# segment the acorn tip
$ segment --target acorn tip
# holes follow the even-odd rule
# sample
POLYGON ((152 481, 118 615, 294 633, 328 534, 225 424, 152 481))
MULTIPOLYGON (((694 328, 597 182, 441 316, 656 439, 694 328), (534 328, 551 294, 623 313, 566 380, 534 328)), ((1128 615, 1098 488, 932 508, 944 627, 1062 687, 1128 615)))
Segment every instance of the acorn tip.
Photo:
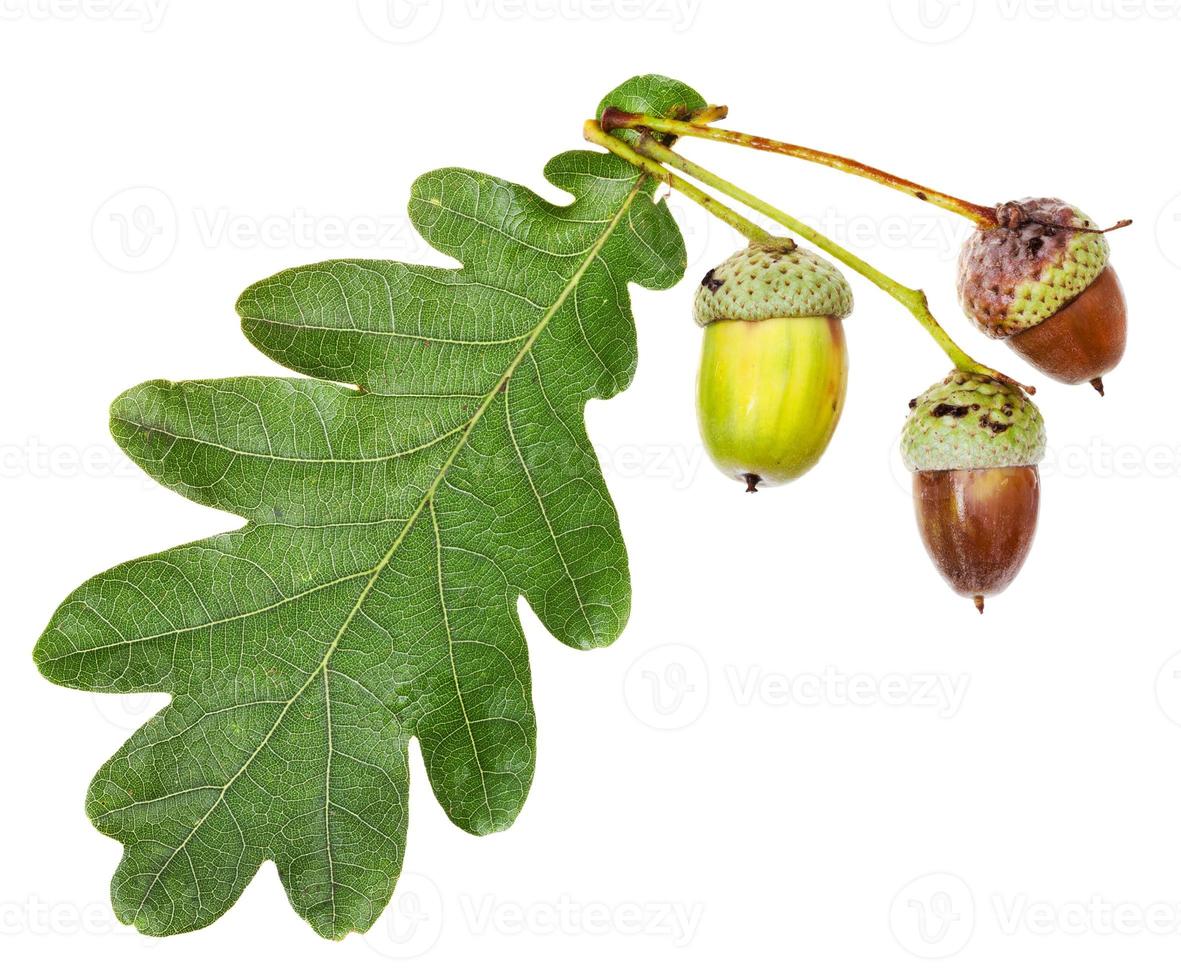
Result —
POLYGON ((758 485, 761 481, 761 477, 752 473, 747 473, 742 475, 745 480, 747 493, 754 493, 758 492, 758 485))
POLYGON ((973 595, 973 601, 978 613, 983 614, 984 610, 984 595, 973 595))
POLYGON ((1091 386, 1098 392, 1101 397, 1105 397, 1105 391, 1103 381, 1101 377, 1096 377, 1090 381, 1091 386))

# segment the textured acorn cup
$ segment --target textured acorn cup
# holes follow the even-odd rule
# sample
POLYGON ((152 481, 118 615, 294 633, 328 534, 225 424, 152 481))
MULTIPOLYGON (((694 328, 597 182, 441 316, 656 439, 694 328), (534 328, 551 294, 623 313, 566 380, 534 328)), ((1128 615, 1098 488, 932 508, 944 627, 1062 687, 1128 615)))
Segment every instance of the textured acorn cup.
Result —
POLYGON ((847 353, 842 321, 852 310, 852 292, 842 274, 827 261, 783 238, 749 245, 706 274, 695 298, 695 320, 705 328, 697 391, 698 417, 703 440, 712 460, 723 473, 744 483, 748 492, 792 481, 814 466, 830 443, 843 407, 847 381, 847 353))
POLYGON ((958 290, 965 313, 989 336, 1006 340, 1021 356, 1051 378, 1071 385, 1088 381, 1103 394, 1102 376, 1118 365, 1126 345, 1126 306, 1119 280, 1110 264, 1108 239, 1084 213, 1056 198, 1027 198, 997 207, 997 226, 978 229, 965 244, 959 260, 958 290))
POLYGON ((902 434, 901 449, 908 468, 912 470, 915 511, 921 537, 934 564, 955 592, 973 599, 978 610, 983 613, 984 597, 1000 593, 1012 582, 1027 557, 1035 535, 1040 495, 1040 481, 1037 464, 1045 453, 1045 433, 1042 417, 1034 404, 1017 388, 985 377, 956 372, 915 399, 902 434))

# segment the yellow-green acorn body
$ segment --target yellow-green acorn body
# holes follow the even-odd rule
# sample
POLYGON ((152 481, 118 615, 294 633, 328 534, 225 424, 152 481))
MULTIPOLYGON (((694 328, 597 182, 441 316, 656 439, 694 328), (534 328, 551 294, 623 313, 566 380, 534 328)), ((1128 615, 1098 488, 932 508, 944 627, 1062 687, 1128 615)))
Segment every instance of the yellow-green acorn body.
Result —
POLYGON ((830 442, 843 408, 848 374, 847 353, 842 321, 852 309, 852 293, 844 277, 828 262, 784 239, 752 244, 706 274, 695 300, 695 318, 705 329, 697 393, 698 415, 703 442, 721 472, 744 483, 749 491, 793 481, 814 466, 830 442))

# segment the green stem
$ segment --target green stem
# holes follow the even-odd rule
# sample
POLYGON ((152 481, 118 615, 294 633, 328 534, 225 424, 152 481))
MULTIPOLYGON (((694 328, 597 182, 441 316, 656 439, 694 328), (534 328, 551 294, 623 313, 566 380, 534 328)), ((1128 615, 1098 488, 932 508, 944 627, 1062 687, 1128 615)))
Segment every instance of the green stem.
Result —
POLYGON ((751 242, 763 242, 771 240, 774 236, 757 225, 652 159, 636 152, 629 144, 603 131, 597 122, 589 119, 584 125, 584 137, 590 142, 608 149, 614 154, 663 183, 682 193, 716 217, 733 227, 751 242))
POLYGON ((819 164, 871 180, 939 207, 972 221, 982 227, 994 227, 997 223, 996 208, 980 205, 955 197, 849 158, 799 145, 705 125, 704 119, 674 120, 610 108, 603 113, 602 127, 607 133, 617 128, 646 129, 676 136, 689 136, 777 153, 819 164))
POLYGON ((688 117, 687 121, 694 124, 703 126, 716 121, 719 121, 727 117, 729 110, 727 106, 717 105, 710 104, 694 112, 688 117))
MULTIPOLYGON (((908 309, 959 370, 989 376, 1011 384, 1018 384, 1006 375, 976 361, 963 351, 945 331, 930 311, 925 293, 901 284, 826 236, 790 215, 715 174, 693 163, 647 134, 642 134, 638 144, 640 155, 675 168, 770 218, 834 257, 872 282, 908 309)), ((1029 386, 1019 385, 1031 394, 1035 391, 1029 386)))

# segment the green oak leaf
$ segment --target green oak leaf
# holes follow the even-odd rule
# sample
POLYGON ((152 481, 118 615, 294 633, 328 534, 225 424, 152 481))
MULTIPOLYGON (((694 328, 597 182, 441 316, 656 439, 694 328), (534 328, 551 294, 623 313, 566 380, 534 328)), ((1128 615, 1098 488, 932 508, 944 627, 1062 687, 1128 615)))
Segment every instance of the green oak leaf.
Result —
POLYGON ((187 497, 247 519, 242 528, 125 563, 82 584, 58 609, 34 651, 39 669, 54 683, 96 692, 168 692, 172 699, 101 768, 88 790, 87 811, 97 828, 125 845, 111 888, 116 915, 149 935, 173 934, 206 926, 230 908, 264 860, 274 861, 292 906, 326 938, 368 929, 388 903, 399 874, 407 836, 408 742, 417 738, 435 795, 455 825, 478 835, 509 827, 523 804, 534 770, 535 729, 526 646, 516 606, 523 595, 555 638, 582 650, 611 643, 622 630, 631 602, 627 562, 617 518, 582 420, 587 400, 612 397, 631 381, 637 354, 627 283, 667 289, 685 272, 684 244, 666 207, 627 164, 598 152, 577 151, 550 160, 545 177, 575 199, 560 207, 517 185, 460 168, 431 172, 414 183, 409 212, 418 231, 459 269, 373 261, 333 261, 287 271, 248 288, 238 303, 246 336, 265 354, 308 377, 147 382, 121 395, 112 406, 112 435, 153 478, 187 497))
MULTIPOLYGON (((596 118, 600 118, 607 108, 614 107, 629 112, 673 118, 686 118, 695 111, 704 108, 707 104, 698 92, 681 82, 667 77, 654 75, 641 75, 629 79, 606 95, 597 107, 596 118)), ((623 129, 615 132, 616 137, 633 144, 638 140, 639 134, 632 130, 623 129)), ((676 138, 663 134, 656 134, 655 139, 672 144, 676 138)))

